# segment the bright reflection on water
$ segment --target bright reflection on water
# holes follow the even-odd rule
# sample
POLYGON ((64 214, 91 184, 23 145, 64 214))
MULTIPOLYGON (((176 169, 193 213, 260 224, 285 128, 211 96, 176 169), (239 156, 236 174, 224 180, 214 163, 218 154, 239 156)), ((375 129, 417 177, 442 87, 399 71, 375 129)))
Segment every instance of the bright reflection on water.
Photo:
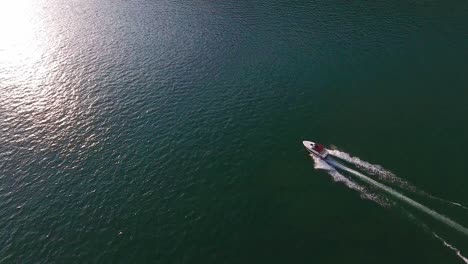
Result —
POLYGON ((45 118, 44 114, 51 114, 50 108, 46 110, 47 106, 54 105, 58 101, 49 93, 55 89, 54 83, 50 81, 50 76, 55 72, 53 66, 54 43, 50 38, 53 34, 48 29, 45 18, 45 10, 39 7, 37 1, 28 0, 10 1, 0 1, 0 92, 2 96, 0 100, 1 116, 6 122, 5 126, 17 127, 19 120, 29 120, 27 127, 32 128, 34 123, 45 118))
POLYGON ((35 85, 31 83, 32 79, 42 79, 40 75, 46 73, 45 65, 46 63, 42 60, 44 56, 47 40, 43 38, 46 33, 42 31, 44 27, 43 22, 34 8, 34 1, 28 0, 22 0, 18 1, 0 1, 0 64, 0 78, 3 90, 7 86, 17 85, 22 84, 35 85))
POLYGON ((65 138, 71 139, 73 132, 80 124, 76 118, 81 115, 78 105, 78 100, 72 78, 65 79, 75 74, 66 71, 64 65, 72 60, 64 54, 64 45, 60 36, 65 32, 61 25, 63 18, 55 13, 41 1, 28 0, 8 1, 0 1, 0 118, 4 137, 0 137, 0 143, 13 146, 19 142, 35 142, 30 148, 40 151, 57 148, 65 152, 72 148, 65 138))

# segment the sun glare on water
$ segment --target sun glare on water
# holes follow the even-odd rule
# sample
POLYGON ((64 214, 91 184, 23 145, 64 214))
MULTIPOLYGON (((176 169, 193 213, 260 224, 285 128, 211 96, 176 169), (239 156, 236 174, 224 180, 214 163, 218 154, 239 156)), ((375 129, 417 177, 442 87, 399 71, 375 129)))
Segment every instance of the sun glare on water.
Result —
POLYGON ((51 66, 49 58, 51 43, 47 36, 47 28, 41 15, 42 10, 38 8, 38 3, 32 0, 2 0, 0 3, 0 92, 2 95, 2 105, 7 110, 12 107, 12 102, 16 102, 17 106, 32 105, 29 103, 44 103, 46 98, 40 98, 43 93, 44 84, 51 66))
POLYGON ((36 18, 33 11, 32 1, 22 0, 17 1, 13 0, 4 0, 0 2, 0 60, 2 63, 2 68, 5 67, 5 63, 11 63, 25 55, 32 55, 29 52, 35 49, 34 45, 36 32, 37 23, 35 26, 36 18))

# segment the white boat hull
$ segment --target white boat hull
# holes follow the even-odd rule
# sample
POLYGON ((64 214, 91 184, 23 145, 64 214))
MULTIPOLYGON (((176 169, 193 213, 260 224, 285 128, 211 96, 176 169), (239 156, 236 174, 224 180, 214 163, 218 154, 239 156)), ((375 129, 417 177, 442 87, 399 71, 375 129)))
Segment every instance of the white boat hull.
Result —
POLYGON ((325 149, 321 152, 319 152, 314 149, 317 144, 311 141, 303 141, 303 144, 305 148, 306 148, 308 152, 317 156, 323 159, 324 159, 327 157, 328 153, 326 149, 325 149))

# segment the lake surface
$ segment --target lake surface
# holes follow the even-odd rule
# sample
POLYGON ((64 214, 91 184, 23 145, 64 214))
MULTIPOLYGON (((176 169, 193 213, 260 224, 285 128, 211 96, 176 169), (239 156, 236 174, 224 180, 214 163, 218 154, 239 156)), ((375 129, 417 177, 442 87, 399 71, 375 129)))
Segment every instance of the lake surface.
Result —
MULTIPOLYGON (((95 1, 21 0, 0 2, 0 263, 63 263, 68 262, 135 263, 464 263, 455 253, 432 236, 430 229, 445 235, 464 255, 468 255, 467 239, 416 213, 417 221, 397 208, 386 208, 364 198, 315 167, 300 142, 305 139, 317 141, 383 166, 427 193, 468 205, 466 154, 468 146, 468 1, 235 1, 109 0, 95 1)), ((468 226, 467 213, 446 204, 432 203, 431 207, 468 226)))

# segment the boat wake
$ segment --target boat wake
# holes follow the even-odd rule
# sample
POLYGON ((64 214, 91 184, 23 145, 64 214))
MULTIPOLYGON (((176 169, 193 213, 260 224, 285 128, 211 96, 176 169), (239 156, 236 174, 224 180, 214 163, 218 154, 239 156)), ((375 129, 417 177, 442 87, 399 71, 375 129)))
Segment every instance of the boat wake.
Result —
POLYGON ((468 207, 456 202, 451 201, 434 196, 418 188, 409 182, 396 176, 393 172, 387 170, 380 165, 371 163, 364 161, 357 157, 354 157, 347 153, 335 149, 333 150, 328 150, 329 154, 346 162, 356 166, 358 168, 368 174, 376 177, 383 182, 387 183, 392 184, 406 191, 408 191, 418 195, 455 206, 468 210, 468 207))
POLYGON ((394 184, 404 189, 412 191, 418 191, 417 188, 408 182, 398 177, 390 171, 385 169, 380 165, 376 164, 372 164, 368 162, 364 161, 357 157, 352 156, 347 153, 337 150, 328 150, 328 153, 333 156, 345 161, 354 165, 365 172, 371 175, 377 176, 381 180, 390 183, 394 184))
MULTIPOLYGON (((451 228, 464 236, 468 237, 468 229, 446 216, 441 214, 426 206, 402 194, 390 187, 370 178, 363 174, 342 164, 331 157, 327 157, 326 161, 311 154, 315 164, 315 168, 325 170, 332 177, 335 182, 340 182, 349 188, 359 192, 362 198, 374 201, 385 207, 389 207, 395 204, 394 201, 400 201, 420 211, 451 228), (355 177, 373 188, 371 189, 360 183, 353 180, 355 177), (383 193, 387 195, 393 199, 387 199, 386 196, 372 190, 379 190, 383 193), (349 178, 340 172, 345 172, 353 176, 349 178)), ((344 157, 344 160, 369 173, 376 176, 382 181, 389 182, 410 191, 427 194, 409 183, 399 178, 379 165, 374 165, 351 156, 345 153, 333 150, 329 150, 329 154, 338 158, 344 157)), ((462 260, 468 264, 468 259, 461 254, 460 250, 447 242, 441 237, 431 230, 424 224, 420 222, 425 230, 429 232, 445 246, 450 249, 462 260)), ((449 201, 442 200, 446 202, 464 207, 458 203, 454 203, 449 201)), ((431 198, 439 198, 431 196, 431 198)))
POLYGON ((349 168, 331 158, 326 161, 334 167, 340 169, 349 173, 357 177, 361 180, 381 190, 395 198, 410 205, 419 210, 447 225, 458 231, 468 237, 468 229, 452 220, 446 216, 442 215, 431 209, 409 198, 389 187, 370 178, 359 172, 349 168))
POLYGON ((314 168, 327 171, 332 178, 335 182, 339 182, 343 184, 347 187, 360 193, 361 198, 370 200, 375 202, 384 207, 390 207, 391 205, 390 201, 379 195, 371 191, 362 185, 356 182, 345 176, 339 172, 333 167, 328 164, 328 163, 312 154, 309 154, 314 161, 314 168))
POLYGON ((430 229, 425 223, 421 221, 412 214, 409 212, 403 209, 403 210, 408 218, 417 225, 423 228, 424 232, 425 231, 439 241, 446 247, 451 250, 463 261, 468 264, 468 258, 467 258, 461 254, 461 251, 452 245, 448 243, 445 239, 440 236, 435 232, 430 229))
POLYGON ((468 258, 467 258, 461 254, 460 250, 459 250, 452 245, 445 241, 444 239, 434 232, 431 233, 435 236, 433 237, 435 237, 443 243, 443 245, 447 247, 453 251, 454 251, 457 256, 466 263, 468 264, 468 258))

